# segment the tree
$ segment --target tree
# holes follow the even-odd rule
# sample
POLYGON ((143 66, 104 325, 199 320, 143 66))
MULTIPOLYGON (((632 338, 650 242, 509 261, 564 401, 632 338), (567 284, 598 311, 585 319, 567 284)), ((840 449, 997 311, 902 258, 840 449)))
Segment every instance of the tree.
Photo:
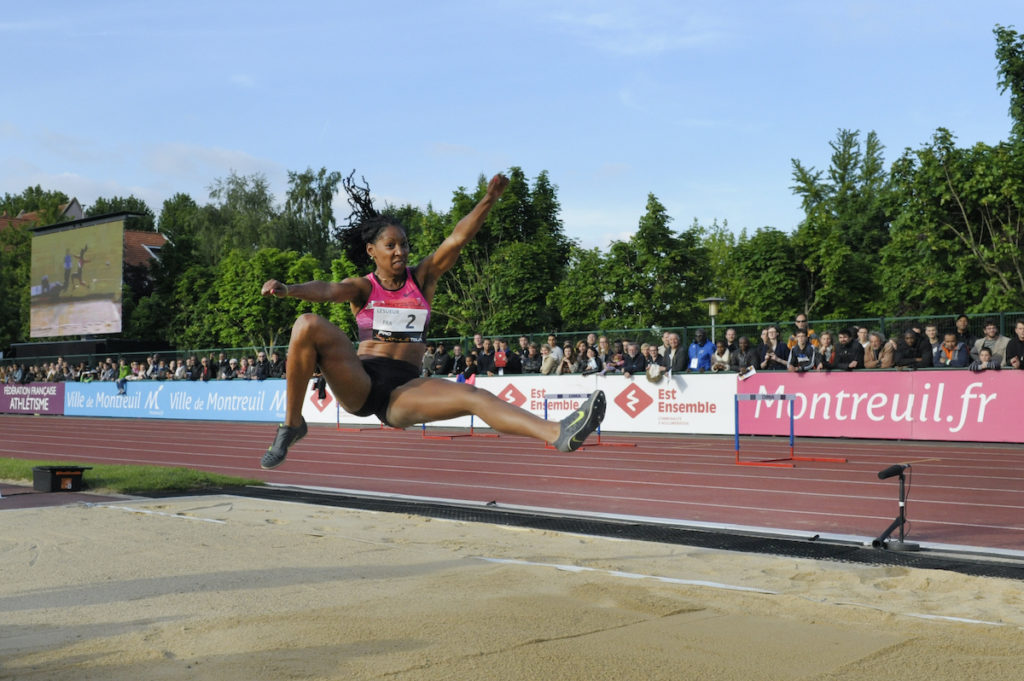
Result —
POLYGON ((325 278, 315 258, 307 254, 301 256, 294 251, 282 251, 271 248, 264 248, 252 254, 238 250, 231 250, 218 266, 215 284, 216 300, 213 304, 214 318, 210 320, 216 331, 220 344, 269 349, 283 342, 298 315, 304 312, 326 312, 326 306, 290 299, 278 299, 260 294, 263 283, 272 278, 305 281, 325 278))
POLYGON ((764 227, 759 229, 749 238, 744 231, 737 242, 734 252, 733 266, 735 275, 744 283, 733 291, 729 297, 730 320, 734 323, 789 319, 803 306, 804 296, 799 286, 793 284, 801 279, 801 262, 791 239, 786 233, 774 228, 764 227))
POLYGON ((293 171, 288 172, 289 187, 284 210, 291 232, 290 247, 313 256, 325 267, 335 255, 330 249, 332 231, 337 227, 333 210, 333 202, 342 178, 341 174, 336 171, 329 172, 323 167, 315 173, 309 168, 301 173, 293 171))
MULTIPOLYGON (((474 333, 512 333, 538 328, 552 328, 557 322, 557 312, 546 305, 549 295, 563 275, 569 249, 558 215, 556 189, 542 172, 532 190, 521 169, 514 167, 508 171, 509 184, 473 241, 464 248, 455 266, 439 281, 434 306, 438 323, 432 332, 436 335, 468 335, 474 333)), ((480 175, 474 194, 461 187, 453 195, 451 210, 446 215, 430 211, 423 217, 415 255, 421 257, 437 247, 460 219, 471 211, 486 191, 487 179, 480 175)))
POLYGON ((998 63, 1000 93, 1010 92, 1010 101, 1009 112, 1013 123, 1012 134, 1019 141, 1024 138, 1024 38, 1015 31, 997 24, 993 31, 996 37, 996 49, 995 53, 998 63))
POLYGON ((125 212, 139 213, 139 216, 129 216, 125 221, 125 229, 141 231, 155 231, 156 216, 143 200, 131 195, 127 197, 113 197, 109 199, 100 197, 90 206, 84 212, 85 217, 92 217, 114 213, 125 212))
POLYGON ((882 156, 883 147, 874 131, 868 134, 862 147, 857 131, 841 129, 830 145, 833 151, 826 181, 819 170, 805 167, 798 159, 793 159, 793 191, 801 197, 805 217, 792 239, 803 262, 804 276, 792 281, 789 286, 801 288, 803 299, 800 312, 846 318, 859 315, 875 299, 880 261, 879 254, 889 237, 889 217, 886 211, 891 192, 882 156))
MULTIPOLYGON (((547 305, 558 312, 563 330, 585 330, 601 328, 608 315, 605 285, 606 281, 607 261, 598 248, 584 249, 573 243, 570 250, 569 260, 563 277, 547 296, 547 305)), ((552 326, 545 329, 551 331, 556 328, 552 326)))
POLYGON ((58 191, 43 190, 40 185, 27 187, 21 194, 15 195, 6 193, 0 201, 0 214, 15 217, 22 213, 36 212, 40 213, 37 225, 43 225, 53 224, 61 220, 59 205, 67 204, 70 200, 68 196, 62 192, 58 191))
POLYGON ((266 177, 261 172, 246 176, 241 176, 232 171, 227 178, 215 180, 210 188, 210 198, 218 202, 211 207, 213 213, 207 223, 209 227, 202 236, 202 248, 212 247, 213 262, 218 262, 228 250, 237 249, 247 252, 255 251, 265 247, 284 248, 288 247, 288 230, 280 212, 275 205, 266 177))
POLYGON ((27 226, 14 225, 0 230, 0 349, 8 347, 13 343, 27 341, 29 337, 30 305, 31 234, 27 226))
POLYGON ((644 328, 654 326, 683 326, 687 320, 701 315, 699 299, 708 286, 709 269, 699 226, 693 226, 677 235, 668 227, 672 219, 654 194, 648 194, 645 215, 640 218, 637 230, 628 241, 612 243, 607 260, 607 272, 604 278, 607 316, 602 325, 623 328, 644 328))
POLYGON ((887 274, 884 303, 899 313, 947 314, 954 310, 1022 309, 1024 303, 1024 158, 1016 141, 992 146, 980 142, 969 148, 958 148, 950 131, 939 128, 929 145, 905 153, 894 166, 893 175, 899 200, 891 245, 882 252, 887 274))

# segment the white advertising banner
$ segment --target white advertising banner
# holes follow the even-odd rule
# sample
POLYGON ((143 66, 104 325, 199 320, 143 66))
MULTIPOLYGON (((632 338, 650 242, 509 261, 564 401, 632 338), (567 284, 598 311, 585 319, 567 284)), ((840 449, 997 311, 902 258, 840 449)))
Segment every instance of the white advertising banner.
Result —
MULTIPOLYGON (((626 432, 712 434, 732 434, 734 430, 734 396, 736 392, 736 374, 684 374, 664 378, 655 384, 642 377, 565 375, 561 376, 519 375, 478 377, 475 387, 488 391, 505 401, 545 418, 545 398, 547 398, 547 419, 559 420, 575 409, 596 389, 604 390, 609 405, 601 429, 603 433, 626 432)), ((326 399, 320 400, 315 390, 310 390, 302 413, 308 422, 340 423, 342 427, 371 426, 380 425, 375 416, 360 418, 341 410, 328 389, 326 399)), ((428 424, 428 428, 449 427, 487 427, 477 419, 471 425, 470 416, 428 424)))

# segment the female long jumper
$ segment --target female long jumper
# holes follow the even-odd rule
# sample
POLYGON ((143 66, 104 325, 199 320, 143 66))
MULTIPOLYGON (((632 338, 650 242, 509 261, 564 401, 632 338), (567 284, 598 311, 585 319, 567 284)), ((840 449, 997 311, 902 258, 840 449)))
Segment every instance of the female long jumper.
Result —
POLYGON ((439 278, 453 266, 463 248, 474 238, 509 181, 500 173, 490 180, 484 197, 458 224, 438 248, 412 268, 407 264, 410 248, 406 232, 393 218, 374 211, 368 190, 345 183, 356 218, 340 236, 354 263, 369 257, 374 267, 373 273, 336 282, 315 281, 290 285, 271 279, 262 286, 262 296, 291 297, 313 302, 348 303, 356 316, 359 333, 358 349, 341 330, 319 315, 302 314, 293 325, 288 354, 285 422, 279 426, 275 439, 261 459, 262 468, 272 469, 284 462, 288 449, 308 433, 301 411, 308 382, 317 365, 343 409, 359 416, 377 415, 383 423, 399 428, 472 414, 500 432, 533 437, 552 444, 560 451, 575 451, 598 426, 604 415, 606 404, 604 393, 596 390, 582 406, 560 422, 546 421, 472 385, 433 378, 419 378, 431 306, 439 278))

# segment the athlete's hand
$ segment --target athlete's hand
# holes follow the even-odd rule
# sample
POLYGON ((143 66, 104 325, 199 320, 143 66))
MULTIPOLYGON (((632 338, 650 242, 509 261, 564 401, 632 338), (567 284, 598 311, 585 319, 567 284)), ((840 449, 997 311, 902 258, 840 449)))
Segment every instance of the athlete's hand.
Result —
POLYGON ((265 296, 271 295, 280 298, 287 297, 289 289, 288 285, 280 282, 274 279, 271 279, 264 283, 262 287, 261 294, 265 296))
POLYGON ((501 196, 509 183, 509 179, 505 175, 498 173, 489 182, 487 190, 487 194, 493 198, 497 198, 501 196))

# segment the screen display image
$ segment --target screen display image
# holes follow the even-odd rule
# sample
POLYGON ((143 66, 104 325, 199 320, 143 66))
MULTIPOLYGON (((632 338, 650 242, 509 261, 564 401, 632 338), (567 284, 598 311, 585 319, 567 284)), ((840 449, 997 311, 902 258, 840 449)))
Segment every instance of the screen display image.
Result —
POLYGON ((124 221, 118 220, 35 234, 32 241, 30 337, 37 338, 117 333, 122 331, 122 316, 121 301, 124 221))

